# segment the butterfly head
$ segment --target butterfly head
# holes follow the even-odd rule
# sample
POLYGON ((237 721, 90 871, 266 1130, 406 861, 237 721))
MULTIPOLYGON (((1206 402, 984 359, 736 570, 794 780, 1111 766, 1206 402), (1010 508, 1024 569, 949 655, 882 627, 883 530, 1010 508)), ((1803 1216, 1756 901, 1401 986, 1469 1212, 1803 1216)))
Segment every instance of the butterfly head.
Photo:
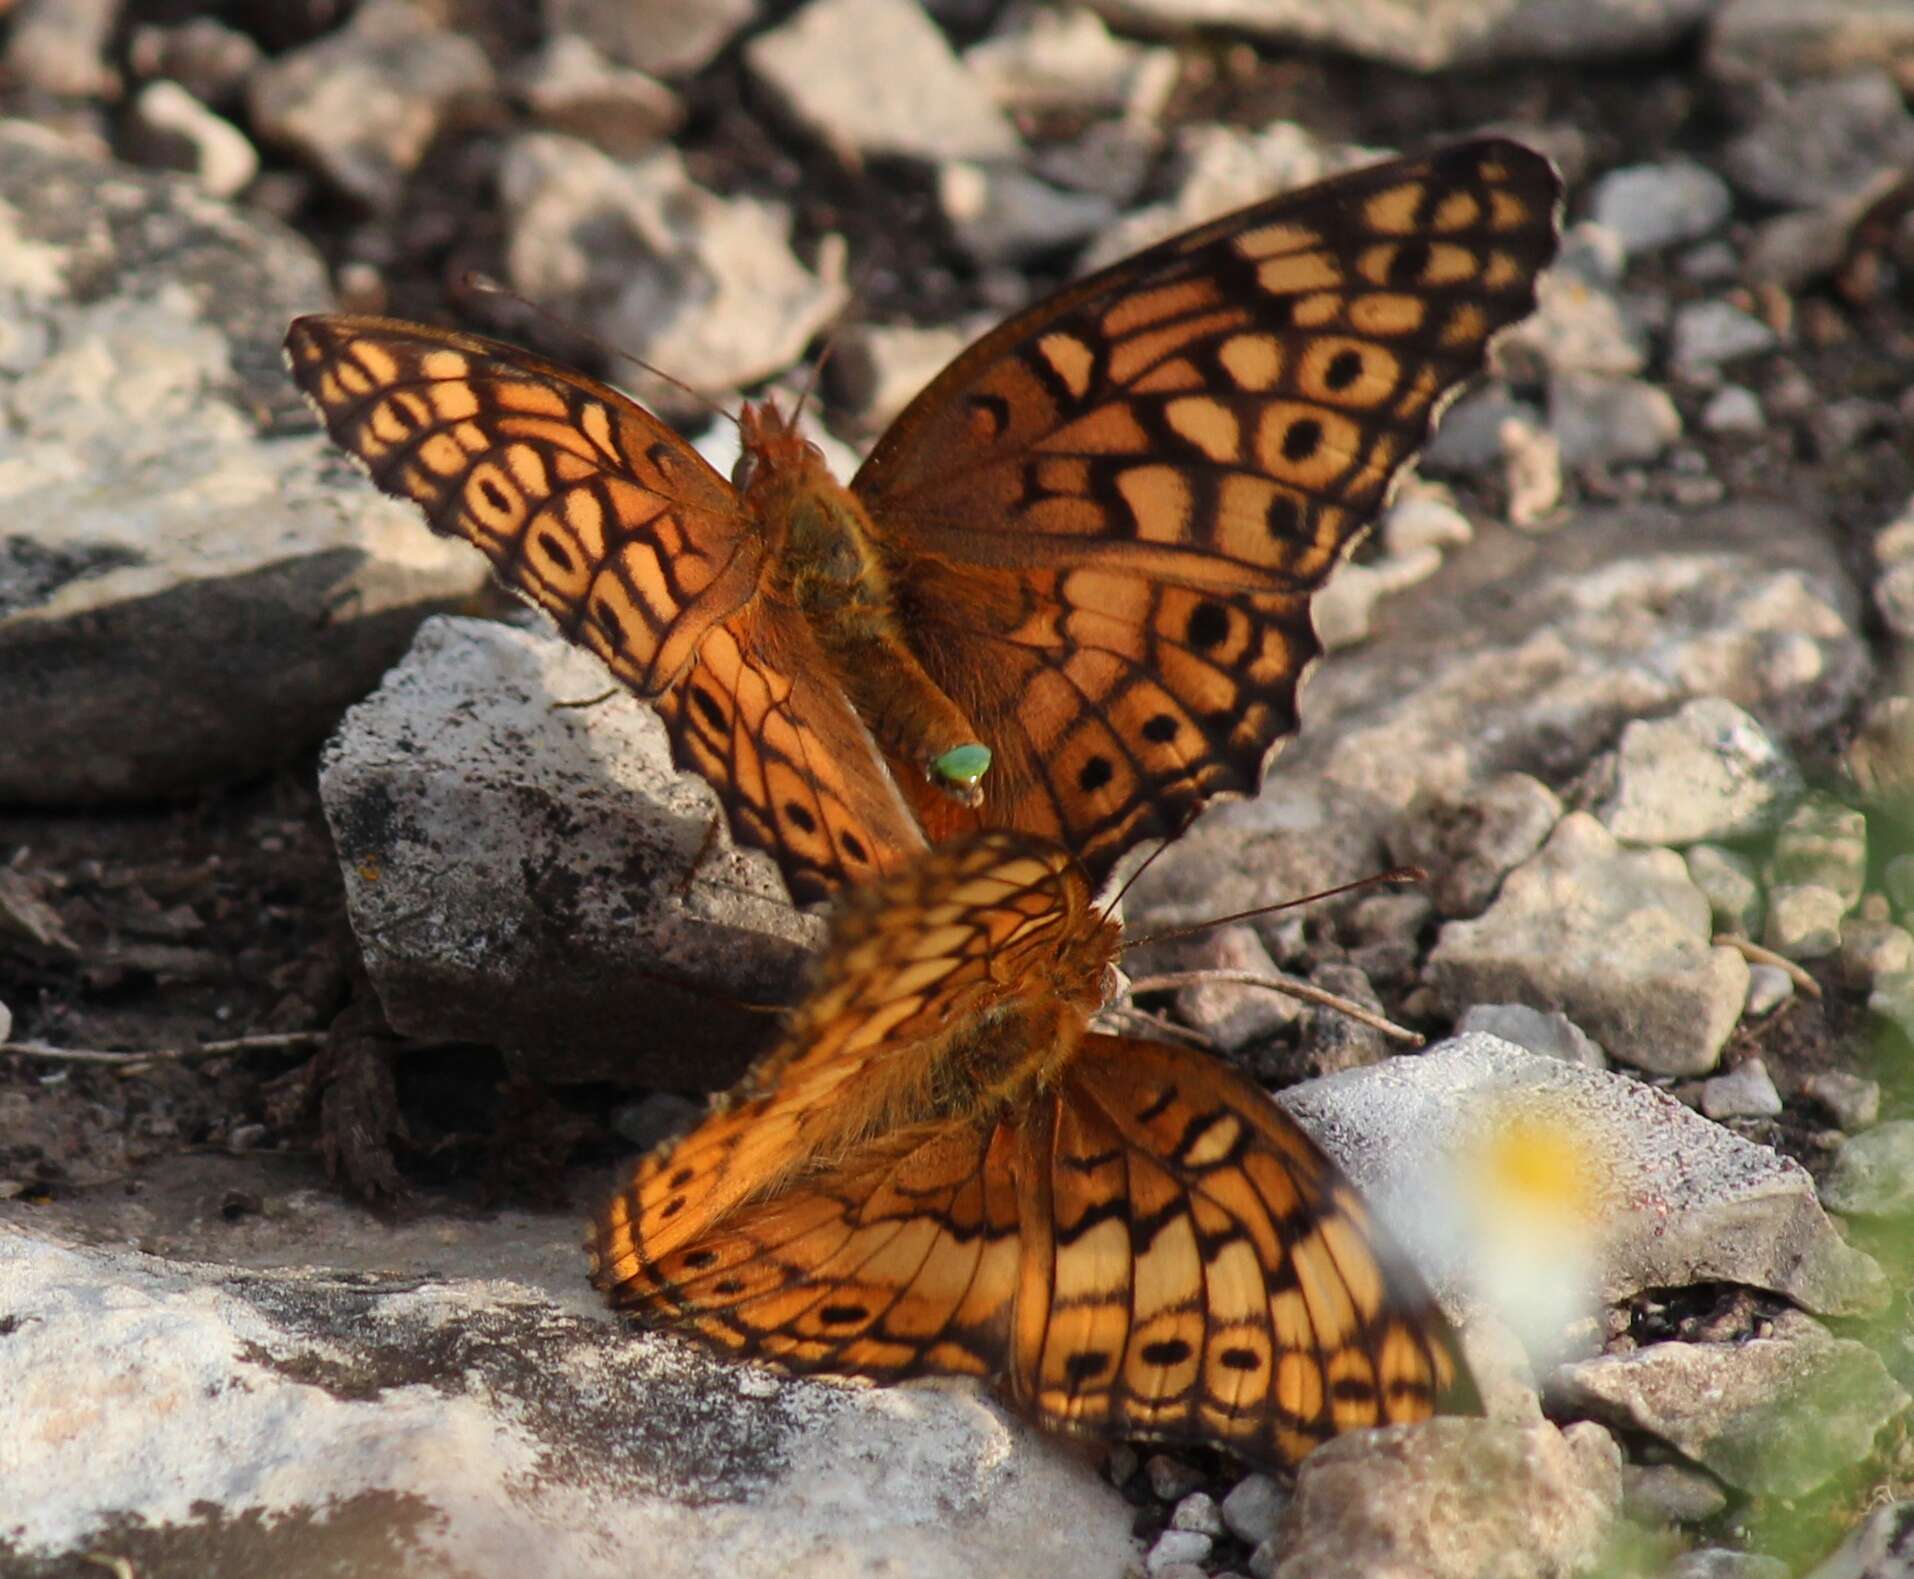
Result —
POLYGON ((732 483, 739 493, 747 495, 765 479, 778 474, 790 476, 807 467, 823 467, 825 463, 821 448, 802 436, 793 419, 785 415, 772 397, 760 403, 745 403, 739 418, 741 450, 732 472, 732 483))

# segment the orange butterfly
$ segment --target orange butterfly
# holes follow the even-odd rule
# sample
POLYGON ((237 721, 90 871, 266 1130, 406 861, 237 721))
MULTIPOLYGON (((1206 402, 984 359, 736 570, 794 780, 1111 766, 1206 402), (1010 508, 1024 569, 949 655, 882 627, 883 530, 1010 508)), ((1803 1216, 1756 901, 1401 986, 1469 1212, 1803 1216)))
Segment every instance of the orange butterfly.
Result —
POLYGON ((1117 926, 1097 911, 1082 867, 1047 841, 1003 832, 966 836, 844 900, 812 994, 798 1008, 782 1046, 687 1135, 650 1155, 599 1217, 592 1243, 594 1282, 643 1325, 687 1329, 726 1351, 796 1370, 894 1379, 933 1374, 990 1379, 1047 1427, 1068 1432, 1222 1446, 1251 1461, 1290 1465, 1338 1430, 1427 1417, 1439 1400, 1470 1406, 1474 1391, 1449 1330, 1419 1279, 1379 1231, 1350 1182, 1265 1092, 1214 1059, 1173 1046, 1089 1032, 1116 949, 1117 926))
POLYGON ((1554 255, 1560 183, 1546 158, 1508 140, 1486 139, 1356 172, 1256 205, 1152 247, 1021 312, 957 357, 885 433, 847 490, 773 403, 744 408, 742 457, 729 484, 676 434, 609 386, 490 339, 370 316, 305 316, 290 326, 288 361, 337 443, 364 461, 380 488, 421 504, 434 528, 477 543, 505 584, 541 606, 664 716, 677 761, 711 781, 740 840, 771 850, 800 903, 892 869, 925 844, 977 825, 1017 828, 1061 841, 1099 883, 1138 840, 1174 835, 1214 795, 1255 792, 1269 747, 1293 730, 1300 673, 1318 651, 1308 601, 1384 501, 1457 385, 1481 368, 1491 336, 1533 309, 1536 277, 1554 255))

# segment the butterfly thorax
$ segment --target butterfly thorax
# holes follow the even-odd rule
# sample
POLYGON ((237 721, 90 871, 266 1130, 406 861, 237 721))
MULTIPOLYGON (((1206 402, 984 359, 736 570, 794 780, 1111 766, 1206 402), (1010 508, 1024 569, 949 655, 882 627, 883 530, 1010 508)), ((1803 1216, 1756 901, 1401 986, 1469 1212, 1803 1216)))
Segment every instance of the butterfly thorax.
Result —
POLYGON ((980 781, 991 759, 973 724, 927 674, 900 629, 888 569, 878 534, 861 500, 832 475, 818 447, 803 438, 773 402, 746 407, 740 419, 743 449, 734 480, 770 551, 765 594, 799 609, 877 742, 893 758, 920 766, 928 780, 965 805, 981 802, 980 781))

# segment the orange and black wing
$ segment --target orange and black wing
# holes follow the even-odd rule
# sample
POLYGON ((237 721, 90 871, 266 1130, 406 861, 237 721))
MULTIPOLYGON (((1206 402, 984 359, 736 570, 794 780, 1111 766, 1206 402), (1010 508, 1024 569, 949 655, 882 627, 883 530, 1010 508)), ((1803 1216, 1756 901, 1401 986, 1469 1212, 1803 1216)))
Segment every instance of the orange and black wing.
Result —
POLYGON ((1555 253, 1560 182, 1545 158, 1511 141, 1488 139, 1351 173, 1219 219, 1072 285, 988 334, 936 378, 882 438, 852 486, 869 508, 892 564, 902 623, 926 671, 967 714, 995 755, 979 814, 944 804, 900 764, 899 778, 935 838, 980 818, 1059 839, 1100 883, 1117 857, 1140 839, 1173 835, 1215 794, 1254 792, 1271 745, 1294 730, 1298 679, 1317 650, 1309 600, 1386 501, 1393 479, 1427 439, 1446 400, 1483 365, 1492 336, 1533 309, 1537 277, 1555 253))
POLYGON ((505 586, 546 610, 568 638, 598 655, 618 679, 659 707, 677 760, 712 783, 740 840, 771 850, 800 903, 875 875, 922 847, 921 835, 883 768, 868 732, 837 688, 802 616, 761 596, 768 544, 733 489, 679 436, 611 387, 497 341, 374 316, 314 316, 295 320, 286 339, 289 365, 337 444, 362 461, 383 491, 418 503, 434 530, 475 543, 505 586))
POLYGON ((1061 1083, 994 1121, 928 1122, 875 1140, 844 1160, 677 1242, 611 1287, 614 1301, 645 1325, 691 1330, 724 1351, 797 1370, 897 1380, 928 1374, 991 1380, 1046 1427, 1074 1434, 1224 1447, 1254 1463, 1291 1464, 1338 1431, 1425 1418, 1438 1408, 1474 1408, 1473 1388, 1446 1320, 1343 1176, 1266 1095, 1204 1056, 1155 1044, 1092 1036, 1061 1083))

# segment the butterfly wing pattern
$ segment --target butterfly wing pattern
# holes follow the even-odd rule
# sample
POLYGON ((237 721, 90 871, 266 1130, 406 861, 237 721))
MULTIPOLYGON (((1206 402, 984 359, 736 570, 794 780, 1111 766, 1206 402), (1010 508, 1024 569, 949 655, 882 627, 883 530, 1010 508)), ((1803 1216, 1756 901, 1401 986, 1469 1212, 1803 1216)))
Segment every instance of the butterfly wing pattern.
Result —
POLYGON ((337 444, 363 462, 380 489, 419 504, 435 531, 467 539, 485 552, 502 584, 549 613, 564 636, 587 648, 664 717, 677 763, 713 784, 740 840, 774 851, 795 898, 814 899, 882 871, 923 846, 922 834, 876 759, 869 733, 837 686, 801 613, 759 593, 773 545, 746 512, 736 491, 684 440, 616 390, 563 367, 484 337, 371 316, 335 315, 295 319, 286 338, 289 365, 337 444))
POLYGON ((481 546, 505 584, 537 604, 665 716, 677 761, 712 782, 740 839, 772 851, 800 903, 897 869, 925 844, 977 826, 1016 828, 1060 841, 1098 883, 1136 841, 1172 835, 1213 795, 1254 792, 1270 746, 1293 730, 1300 675, 1317 650, 1308 601, 1385 500, 1454 389, 1481 368, 1492 335, 1533 308, 1535 279, 1554 251, 1559 183, 1547 160, 1513 142, 1488 139, 1355 172, 1239 211, 1089 277, 1012 318, 956 359, 883 435, 846 495, 772 408, 746 412, 747 458, 791 485, 742 496, 675 434, 610 387, 495 341, 368 316, 301 317, 287 336, 291 369, 340 445, 363 460, 382 489, 419 502, 434 527, 481 546), (896 663, 853 663, 791 591, 810 571, 870 552, 889 584, 862 588, 896 663), (926 780, 912 720, 963 717, 993 758, 975 808, 926 780), (905 688, 907 670, 939 706, 893 708, 905 741, 874 739, 870 693, 905 688), (792 499, 857 540, 853 552, 793 547, 792 499), (779 501, 768 519, 750 497, 779 501))
MULTIPOLYGON (((1386 502, 1393 480, 1427 440, 1445 403, 1483 365, 1492 336, 1534 309, 1536 279, 1555 252, 1561 184, 1548 160, 1515 142, 1490 139, 1355 171, 1226 216, 1079 281, 998 328, 952 362, 882 437, 853 483, 894 561, 901 616, 931 677, 967 712, 994 754, 984 820, 1057 838, 1101 881, 1115 858, 1142 838, 1172 836, 1214 795, 1254 792, 1271 745, 1294 731, 1297 685, 1318 648, 1308 602, 1386 502)), ((938 832, 975 821, 925 795, 918 775, 898 776, 938 832)))
POLYGON ((1087 876, 1059 849, 1017 834, 963 838, 866 891, 827 951, 819 991, 796 1012, 791 1037, 730 1103, 646 1160, 600 1216, 592 1242, 595 1282, 642 1325, 687 1330, 725 1352, 793 1370, 893 1379, 939 1374, 989 1380, 1048 1428, 1079 1434, 1225 1446, 1249 1461, 1288 1465, 1340 1429, 1424 1418, 1441 1402, 1467 1405, 1471 1384, 1435 1304, 1335 1166, 1261 1090, 1210 1057, 1172 1046, 1086 1032, 1084 995, 1113 955, 1114 930, 1089 906, 1087 876), (913 1061, 929 1073, 873 1127, 841 1118, 848 1095, 913 1061), (772 1183, 750 1147, 761 1141, 778 1151, 772 1183))

